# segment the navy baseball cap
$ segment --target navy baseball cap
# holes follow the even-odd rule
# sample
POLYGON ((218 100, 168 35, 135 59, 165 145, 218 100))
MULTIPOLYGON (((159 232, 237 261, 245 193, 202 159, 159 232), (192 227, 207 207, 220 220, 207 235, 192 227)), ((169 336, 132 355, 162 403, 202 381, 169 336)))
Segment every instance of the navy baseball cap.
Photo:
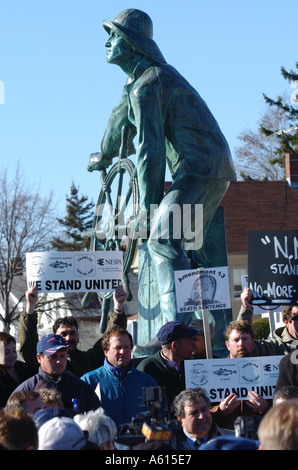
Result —
POLYGON ((203 333, 201 330, 188 327, 182 323, 177 321, 170 321, 161 327, 157 334, 158 339, 162 345, 168 344, 181 338, 189 338, 203 333))
POLYGON ((37 354, 43 353, 47 355, 51 355, 55 353, 60 349, 63 348, 67 348, 67 345, 64 339, 61 335, 51 334, 49 334, 44 336, 38 341, 36 349, 37 354))
POLYGON ((35 423, 38 429, 46 422, 55 417, 67 417, 72 418, 71 414, 68 410, 64 409, 56 408, 44 408, 46 409, 41 409, 35 412, 33 416, 33 420, 35 423))
POLYGON ((250 439, 248 438, 232 436, 233 435, 222 435, 215 438, 200 446, 199 450, 258 450, 259 445, 259 441, 250 439))

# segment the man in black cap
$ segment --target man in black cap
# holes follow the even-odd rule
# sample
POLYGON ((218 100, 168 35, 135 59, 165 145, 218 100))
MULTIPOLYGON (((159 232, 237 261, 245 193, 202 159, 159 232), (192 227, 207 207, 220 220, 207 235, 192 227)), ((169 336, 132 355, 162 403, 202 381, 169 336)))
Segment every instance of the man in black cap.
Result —
POLYGON ((38 362, 40 366, 38 373, 28 379, 19 385, 14 391, 14 393, 24 390, 38 390, 44 388, 56 389, 62 395, 65 407, 70 410, 73 409, 73 404, 75 399, 80 412, 83 412, 97 409, 101 404, 99 399, 91 387, 70 372, 65 370, 67 363, 67 346, 66 342, 62 336, 53 334, 49 334, 44 336, 38 341, 36 349, 38 362))
POLYGON ((170 321, 161 327, 157 334, 157 337, 161 345, 161 350, 154 355, 143 359, 136 368, 152 376, 158 382, 159 386, 166 388, 167 401, 169 407, 174 399, 185 387, 184 360, 191 359, 196 346, 193 338, 202 332, 196 329, 187 327, 183 323, 175 321, 170 321))
POLYGON ((110 36, 106 44, 107 62, 120 66, 128 76, 128 80, 124 88, 120 104, 113 110, 101 144, 101 153, 91 154, 88 167, 88 171, 101 170, 111 165, 113 157, 118 156, 121 142, 121 131, 124 125, 128 128, 128 156, 134 153, 133 138, 137 135, 136 167, 140 196, 140 208, 138 216, 128 224, 138 230, 140 238, 147 238, 147 230, 151 229, 147 246, 156 274, 159 292, 161 313, 167 321, 178 320, 175 288, 174 271, 189 269, 193 267, 208 265, 202 244, 208 227, 223 196, 228 188, 230 181, 234 181, 236 177, 229 147, 215 119, 205 102, 192 86, 171 66, 166 61, 153 38, 153 28, 151 18, 145 13, 137 9, 128 9, 119 13, 113 21, 104 21, 103 26, 110 36), (173 183, 164 196, 164 186, 166 163, 172 175, 173 183), (169 214, 174 208, 181 208, 174 215, 173 220, 169 220, 169 214), (158 207, 151 222, 150 212, 153 206, 158 207), (201 210, 203 204, 203 217, 201 210))

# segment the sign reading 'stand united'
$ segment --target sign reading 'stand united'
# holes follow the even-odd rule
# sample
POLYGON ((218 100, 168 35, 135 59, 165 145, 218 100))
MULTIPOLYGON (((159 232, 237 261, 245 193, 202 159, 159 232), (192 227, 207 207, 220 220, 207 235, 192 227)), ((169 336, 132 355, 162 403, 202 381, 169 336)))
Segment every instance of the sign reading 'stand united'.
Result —
POLYGON ((254 391, 264 398, 269 400, 273 397, 276 383, 279 373, 279 363, 283 356, 263 356, 261 357, 237 358, 190 360, 185 361, 185 372, 186 388, 204 388, 212 402, 219 402, 226 398, 233 393, 237 395, 240 400, 250 400, 249 392, 254 391))
POLYGON ((253 297, 251 302, 256 305, 269 305, 273 306, 280 305, 294 305, 298 304, 298 230, 273 231, 267 230, 265 231, 252 231, 248 232, 248 287, 251 289, 253 297))
POLYGON ((26 263, 27 283, 28 287, 37 286, 38 290, 43 293, 54 292, 97 292, 99 291, 106 292, 115 290, 117 286, 121 284, 123 279, 123 253, 120 251, 100 251, 96 252, 82 251, 77 252, 73 251, 69 252, 35 252, 26 254, 26 263))

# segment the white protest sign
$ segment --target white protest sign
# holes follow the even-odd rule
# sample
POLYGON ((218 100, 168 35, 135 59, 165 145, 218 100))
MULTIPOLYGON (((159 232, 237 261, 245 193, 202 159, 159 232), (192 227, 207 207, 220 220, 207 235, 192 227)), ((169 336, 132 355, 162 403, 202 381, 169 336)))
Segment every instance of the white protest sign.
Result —
POLYGON ((220 402, 232 393, 235 393, 239 399, 244 400, 250 399, 247 392, 254 391, 266 399, 272 399, 279 373, 279 363, 283 356, 278 356, 266 356, 260 357, 215 359, 197 360, 188 360, 184 362, 185 366, 185 372, 186 388, 194 388, 199 387, 205 389, 212 403, 213 402, 220 402))
POLYGON ((176 290, 177 312, 192 312, 198 310, 214 310, 231 308, 230 290, 228 270, 227 266, 222 267, 210 268, 201 268, 193 270, 185 270, 175 271, 175 284, 176 290))
POLYGON ((26 264, 27 282, 28 288, 36 285, 39 291, 44 293, 55 292, 107 292, 115 290, 118 285, 122 284, 123 274, 123 255, 122 251, 68 251, 66 252, 35 252, 26 254, 26 264))

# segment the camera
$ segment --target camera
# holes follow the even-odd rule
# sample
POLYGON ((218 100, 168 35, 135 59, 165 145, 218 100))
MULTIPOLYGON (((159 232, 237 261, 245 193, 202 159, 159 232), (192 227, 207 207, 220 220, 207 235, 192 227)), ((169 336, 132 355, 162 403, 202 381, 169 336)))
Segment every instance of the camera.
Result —
POLYGON ((170 442, 173 432, 180 428, 179 420, 171 419, 167 404, 165 392, 165 387, 143 387, 142 391, 143 399, 143 404, 147 406, 148 411, 144 413, 141 413, 132 419, 131 423, 122 424, 119 428, 118 434, 115 442, 130 448, 143 442, 150 441, 159 441, 170 442))
POLYGON ((258 440, 258 437, 257 432, 262 416, 240 416, 235 420, 234 425, 235 436, 238 437, 244 437, 249 439, 258 440))

